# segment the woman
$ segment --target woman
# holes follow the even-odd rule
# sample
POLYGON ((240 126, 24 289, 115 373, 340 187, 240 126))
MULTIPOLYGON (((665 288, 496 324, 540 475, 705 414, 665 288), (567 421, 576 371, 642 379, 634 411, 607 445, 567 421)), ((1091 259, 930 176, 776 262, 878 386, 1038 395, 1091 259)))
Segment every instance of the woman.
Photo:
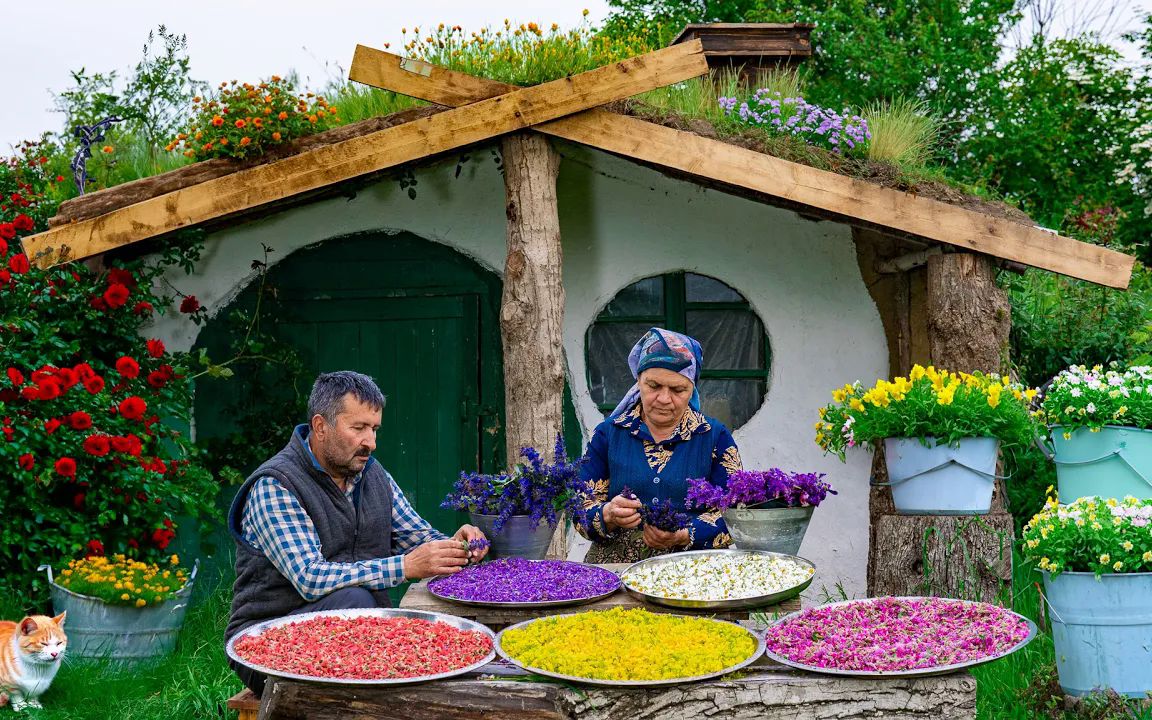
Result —
POLYGON ((580 472, 588 493, 584 516, 575 522, 579 532, 594 543, 585 561, 596 563, 633 562, 650 555, 680 550, 727 547, 731 541, 718 511, 694 514, 688 527, 671 533, 641 523, 640 507, 670 500, 679 510, 684 508, 688 479, 706 478, 715 485, 726 486, 729 475, 741 469, 740 455, 729 430, 718 421, 702 414, 697 384, 702 363, 700 343, 686 335, 654 327, 633 348, 627 361, 636 382, 612 413, 595 429, 580 472), (635 499, 621 494, 625 486, 635 493, 635 499))

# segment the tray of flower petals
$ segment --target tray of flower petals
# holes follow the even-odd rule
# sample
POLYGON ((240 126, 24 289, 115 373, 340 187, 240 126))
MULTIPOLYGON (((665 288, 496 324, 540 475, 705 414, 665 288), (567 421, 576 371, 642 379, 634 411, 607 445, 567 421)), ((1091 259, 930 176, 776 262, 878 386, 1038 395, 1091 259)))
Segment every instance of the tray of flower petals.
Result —
POLYGON ((707 617, 654 613, 644 609, 615 607, 607 610, 548 616, 514 624, 497 634, 496 649, 500 656, 527 671, 558 679, 592 685, 619 687, 636 686, 662 686, 710 679, 741 669, 759 658, 764 648, 762 637, 735 623, 707 617))
POLYGON ((754 608, 779 603, 798 595, 811 584, 815 571, 814 565, 804 558, 775 552, 746 550, 702 550, 667 554, 643 560, 628 567, 620 577, 629 594, 644 601, 669 607, 697 610, 732 610, 754 608))
POLYGON ((780 619, 765 632, 766 656, 785 665, 820 673, 850 676, 920 676, 944 674, 1001 658, 1023 647, 1034 638, 1038 630, 1032 621, 1012 611, 987 603, 931 597, 883 597, 839 602, 791 613, 780 619))
POLYGON ((470 566, 454 574, 437 578, 428 583, 428 590, 434 596, 449 601, 473 606, 509 608, 538 608, 574 605, 598 601, 611 595, 620 587, 620 581, 617 575, 609 570, 582 563, 558 560, 531 560, 513 557, 497 559, 470 566))
POLYGON ((376 686, 405 685, 456 676, 478 669, 495 659, 494 634, 490 629, 471 620, 434 612, 380 608, 308 612, 260 622, 234 635, 226 645, 227 655, 236 662, 269 676, 322 684, 376 686))

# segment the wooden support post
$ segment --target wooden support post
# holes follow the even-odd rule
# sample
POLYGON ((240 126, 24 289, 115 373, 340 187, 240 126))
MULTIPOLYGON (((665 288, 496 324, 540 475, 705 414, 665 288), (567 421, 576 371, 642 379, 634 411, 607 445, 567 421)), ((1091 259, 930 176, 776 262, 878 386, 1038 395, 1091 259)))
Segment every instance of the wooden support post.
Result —
MULTIPOLYGON (((920 516, 896 515, 888 488, 874 488, 872 493, 868 583, 869 595, 938 595, 992 601, 1011 588, 1013 521, 1006 509, 1002 484, 998 480, 990 513, 982 516, 920 516)), ((901 363, 922 361, 916 349, 916 337, 925 335, 932 363, 941 368, 964 372, 1001 370, 1006 359, 1010 314, 1007 296, 995 283, 995 272, 989 259, 978 255, 957 253, 929 256, 923 279, 924 294, 916 293, 917 277, 907 285, 896 285, 900 292, 911 288, 907 318, 913 347, 896 353, 901 363)), ((882 451, 878 451, 873 466, 873 477, 882 482, 887 480, 882 451)), ((906 373, 909 367, 900 367, 895 372, 906 373)))
MULTIPOLYGON (((562 280, 562 260, 556 183, 561 159, 546 137, 533 132, 507 136, 502 143, 506 193, 507 249, 500 320, 504 356, 506 449, 509 467, 517 462, 521 448, 533 446, 550 459, 556 437, 562 430, 564 377, 563 354, 563 321, 565 296, 562 280)), ((562 519, 549 549, 549 557, 566 556, 566 524, 562 519)))

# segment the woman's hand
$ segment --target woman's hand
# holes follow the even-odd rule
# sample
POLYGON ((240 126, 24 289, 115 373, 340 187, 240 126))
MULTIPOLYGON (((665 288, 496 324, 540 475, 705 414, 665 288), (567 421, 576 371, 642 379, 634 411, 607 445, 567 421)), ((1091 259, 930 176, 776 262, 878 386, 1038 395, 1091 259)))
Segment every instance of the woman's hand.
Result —
POLYGON ((473 540, 488 540, 483 532, 478 528, 469 524, 465 524, 460 527, 453 537, 453 539, 463 542, 470 562, 477 563, 485 557, 489 550, 489 545, 485 544, 478 549, 468 550, 468 543, 473 540))
POLYGON ((643 505, 637 500, 628 498, 622 495, 617 495, 601 507, 606 527, 610 530, 619 529, 631 529, 637 527, 642 521, 639 510, 643 505))
POLYGON ((643 530, 643 540, 647 547, 658 550, 672 549, 689 545, 691 541, 687 528, 671 532, 661 530, 646 524, 643 530))

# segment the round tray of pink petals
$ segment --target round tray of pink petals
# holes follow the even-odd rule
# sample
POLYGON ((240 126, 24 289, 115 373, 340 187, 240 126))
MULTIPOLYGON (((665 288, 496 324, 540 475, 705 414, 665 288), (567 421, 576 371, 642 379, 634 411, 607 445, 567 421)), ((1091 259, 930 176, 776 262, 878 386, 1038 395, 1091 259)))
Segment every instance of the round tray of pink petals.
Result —
POLYGON ((891 676, 924 676, 945 674, 1001 658, 1022 648, 1036 636, 1037 628, 1032 621, 1012 611, 987 603, 931 597, 882 597, 838 602, 787 614, 769 627, 765 634, 766 657, 792 667, 818 673, 860 677, 891 676))

